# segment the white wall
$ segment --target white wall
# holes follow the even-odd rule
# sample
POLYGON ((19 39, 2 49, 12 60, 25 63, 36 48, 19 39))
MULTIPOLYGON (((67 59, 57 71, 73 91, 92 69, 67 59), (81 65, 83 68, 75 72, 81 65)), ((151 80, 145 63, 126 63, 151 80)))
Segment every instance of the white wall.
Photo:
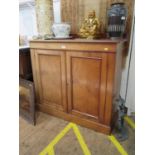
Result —
POLYGON ((125 104, 128 108, 128 115, 131 115, 132 112, 135 112, 135 33, 134 26, 135 28, 134 19, 133 17, 133 21, 131 35, 130 43, 128 55, 126 61, 125 67, 122 73, 121 89, 120 93, 122 97, 123 98, 125 99, 126 97, 126 102, 125 104))
POLYGON ((131 61, 129 73, 128 89, 127 92, 126 105, 128 108, 128 112, 129 116, 132 112, 135 112, 135 37, 134 35, 133 42, 133 47, 131 57, 131 61))

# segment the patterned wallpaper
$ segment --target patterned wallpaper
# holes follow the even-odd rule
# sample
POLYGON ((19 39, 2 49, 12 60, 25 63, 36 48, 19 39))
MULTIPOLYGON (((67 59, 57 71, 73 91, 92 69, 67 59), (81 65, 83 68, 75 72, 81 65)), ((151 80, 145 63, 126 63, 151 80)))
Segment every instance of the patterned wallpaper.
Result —
POLYGON ((49 34, 51 34, 51 28, 53 20, 53 4, 52 0, 35 0, 36 10, 37 23, 38 33, 42 35, 49 34))

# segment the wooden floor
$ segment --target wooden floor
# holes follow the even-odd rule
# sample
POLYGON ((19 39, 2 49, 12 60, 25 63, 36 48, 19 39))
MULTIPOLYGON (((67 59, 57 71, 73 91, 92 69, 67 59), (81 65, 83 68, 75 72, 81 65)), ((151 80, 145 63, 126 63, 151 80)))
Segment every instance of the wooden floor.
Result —
MULTIPOLYGON (((64 128, 69 122, 63 120, 55 117, 50 116, 40 112, 38 112, 37 115, 37 122, 36 126, 34 126, 30 124, 22 118, 20 116, 20 122, 19 120, 20 126, 20 155, 38 155, 55 137, 60 131, 64 129, 64 128)), ((109 141, 108 137, 105 135, 86 128, 78 126, 79 129, 84 138, 85 141, 92 155, 120 155, 120 154, 111 141, 109 141)), ((55 155, 83 155, 83 153, 79 144, 73 132, 73 130, 70 130, 56 145, 54 149, 55 151, 55 155)), ((134 143, 135 145, 134 132, 129 126, 129 136, 128 140, 123 142, 121 144, 128 153, 128 155, 134 155, 135 153, 134 148, 135 150, 134 143)))

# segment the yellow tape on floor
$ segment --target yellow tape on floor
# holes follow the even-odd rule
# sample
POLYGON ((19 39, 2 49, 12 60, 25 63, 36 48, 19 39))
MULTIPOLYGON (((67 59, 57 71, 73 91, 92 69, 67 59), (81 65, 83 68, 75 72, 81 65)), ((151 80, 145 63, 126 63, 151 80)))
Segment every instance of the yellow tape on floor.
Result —
POLYGON ((81 134, 80 133, 80 132, 77 126, 75 126, 77 125, 73 123, 69 123, 55 138, 40 154, 38 155, 46 155, 46 154, 50 155, 54 155, 54 146, 58 143, 60 139, 62 139, 67 132, 72 128, 78 140, 83 151, 84 155, 91 155, 91 154, 81 134))
POLYGON ((119 151, 121 155, 128 155, 128 154, 117 140, 113 135, 111 135, 107 137, 111 140, 111 141, 116 147, 118 151, 119 151))
POLYGON ((72 128, 71 124, 69 124, 56 136, 52 142, 51 141, 52 146, 56 145, 58 142, 58 140, 59 142, 61 138, 62 139, 67 132, 72 128))
POLYGON ((55 138, 41 153, 38 155, 46 155, 47 153, 51 155, 54 155, 54 146, 66 133, 70 130, 72 126, 70 124, 66 126, 55 138))
POLYGON ((127 116, 125 116, 124 119, 134 130, 135 128, 135 123, 131 120, 133 119, 131 119, 127 116))
POLYGON ((73 128, 73 130, 79 142, 84 154, 87 155, 91 155, 91 154, 82 136, 80 133, 79 129, 78 128, 75 124, 72 124, 73 128))
MULTIPOLYGON (((88 148, 84 140, 84 139, 81 134, 76 124, 72 123, 69 123, 54 139, 39 155, 55 155, 54 151, 54 147, 65 135, 68 131, 72 128, 76 136, 83 151, 84 155, 91 155, 91 153, 88 148)), ((124 149, 113 135, 111 135, 107 137, 111 140, 111 142, 116 146, 117 150, 122 154, 120 155, 128 155, 128 154, 124 149)))

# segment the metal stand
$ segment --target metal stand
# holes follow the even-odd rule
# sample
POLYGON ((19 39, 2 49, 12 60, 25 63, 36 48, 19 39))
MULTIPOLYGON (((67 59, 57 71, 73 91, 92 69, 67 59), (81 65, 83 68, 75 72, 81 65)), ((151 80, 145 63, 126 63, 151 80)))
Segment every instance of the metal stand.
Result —
POLYGON ((118 119, 116 127, 116 131, 115 135, 116 133, 116 138, 120 141, 126 141, 124 140, 128 139, 128 131, 126 127, 124 125, 124 117, 127 113, 127 107, 125 107, 125 100, 120 97, 122 96, 119 96, 119 99, 117 101, 119 102, 118 111, 118 119))

